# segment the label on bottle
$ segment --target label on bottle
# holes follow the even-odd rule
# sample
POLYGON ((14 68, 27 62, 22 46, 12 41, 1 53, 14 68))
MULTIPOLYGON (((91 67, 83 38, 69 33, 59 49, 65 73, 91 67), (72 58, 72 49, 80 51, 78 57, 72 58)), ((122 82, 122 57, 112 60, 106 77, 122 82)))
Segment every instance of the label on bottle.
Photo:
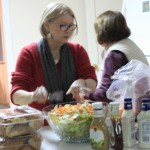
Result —
POLYGON ((119 117, 117 118, 118 117, 114 118, 111 118, 112 123, 114 132, 114 136, 111 140, 111 147, 116 150, 122 150, 123 148, 123 143, 122 132, 122 128, 121 121, 119 117))
POLYGON ((142 122, 141 120, 140 126, 141 132, 140 130, 141 134, 141 139, 140 139, 142 143, 146 144, 150 144, 150 120, 143 120, 142 122))
POLYGON ((122 127, 123 131, 122 129, 123 133, 123 139, 124 147, 130 147, 136 144, 135 131, 135 118, 134 116, 130 116, 126 114, 126 117, 125 114, 122 118, 122 127))
POLYGON ((90 141, 92 145, 96 145, 96 147, 100 147, 99 148, 103 146, 104 144, 104 133, 101 131, 103 130, 101 130, 96 126, 91 126, 90 131, 90 141))

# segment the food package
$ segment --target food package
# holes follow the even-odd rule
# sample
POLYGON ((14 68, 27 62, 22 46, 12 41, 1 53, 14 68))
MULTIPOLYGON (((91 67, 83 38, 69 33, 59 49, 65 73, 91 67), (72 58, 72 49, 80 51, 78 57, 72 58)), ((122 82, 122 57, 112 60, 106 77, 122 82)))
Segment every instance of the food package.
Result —
POLYGON ((17 137, 9 138, 0 137, 0 150, 40 150, 41 144, 41 138, 40 134, 36 133, 31 135, 26 135, 17 137))
POLYGON ((28 106, 19 106, 14 108, 0 109, 0 136, 7 137, 15 137, 17 136, 30 134, 34 133, 43 126, 44 119, 41 112, 28 106))

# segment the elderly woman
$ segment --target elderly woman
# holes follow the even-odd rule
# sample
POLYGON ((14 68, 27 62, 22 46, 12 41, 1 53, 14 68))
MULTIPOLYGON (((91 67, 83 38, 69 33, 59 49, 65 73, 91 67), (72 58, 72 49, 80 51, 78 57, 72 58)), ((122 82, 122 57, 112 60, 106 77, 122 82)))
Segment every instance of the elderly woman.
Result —
POLYGON ((111 100, 107 98, 106 93, 108 89, 112 83, 112 81, 111 77, 114 73, 117 70, 128 63, 131 59, 136 59, 142 62, 148 66, 148 62, 145 56, 141 50, 129 37, 131 33, 129 28, 124 17, 121 12, 115 11, 106 11, 98 16, 95 21, 94 25, 98 43, 104 48, 103 52, 102 53, 102 61, 99 79, 99 82, 97 88, 94 92, 90 94, 89 98, 93 100, 99 101, 110 102, 111 100))
POLYGON ((66 5, 62 3, 58 2, 51 2, 46 8, 43 14, 40 25, 40 32, 43 38, 39 41, 26 46, 22 49, 17 61, 15 72, 12 73, 12 78, 11 82, 12 86, 11 93, 11 99, 14 104, 21 105, 29 105, 40 110, 45 107, 53 103, 67 102, 71 101, 80 100, 80 89, 89 89, 91 92, 95 90, 97 83, 96 75, 93 67, 91 66, 89 58, 84 48, 79 44, 68 42, 69 38, 73 35, 74 31, 78 30, 77 22, 74 14, 72 10, 66 5))

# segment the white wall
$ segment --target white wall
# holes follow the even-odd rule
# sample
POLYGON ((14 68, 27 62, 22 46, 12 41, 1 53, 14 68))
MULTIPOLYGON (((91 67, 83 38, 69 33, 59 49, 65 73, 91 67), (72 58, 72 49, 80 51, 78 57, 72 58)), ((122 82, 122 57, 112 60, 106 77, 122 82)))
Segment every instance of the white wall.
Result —
POLYGON ((134 41, 135 41, 137 45, 141 48, 145 55, 146 55, 150 65, 150 37, 149 39, 150 32, 150 0, 124 0, 124 4, 123 11, 127 21, 128 25, 131 30, 131 34, 130 38, 134 41), (149 3, 148 8, 149 8, 146 12, 144 11, 143 10, 144 6, 144 2, 148 2, 149 3))
MULTIPOLYGON (((41 17, 46 5, 52 1, 53 0, 9 0, 10 15, 12 32, 13 46, 14 56, 14 60, 18 59, 17 58, 18 54, 23 46, 32 42, 35 41, 39 40, 41 36, 40 37, 39 29, 39 25, 41 17)), ((83 13, 84 7, 84 1, 78 0, 70 0, 72 1, 64 0, 59 0, 62 1, 68 5, 74 10, 79 26, 79 33, 75 38, 74 36, 74 41, 80 41, 80 43, 84 45, 87 49, 86 43, 87 39, 86 40, 87 34, 86 36, 85 21, 85 13, 83 13)))
POLYGON ((108 0, 85 0, 86 18, 87 36, 88 48, 87 48, 92 64, 96 64, 99 67, 101 63, 101 54, 102 48, 101 46, 97 44, 96 39, 94 28, 94 26, 93 24, 96 16, 97 16, 101 13, 107 10, 114 10, 121 11, 122 7, 123 0, 112 0, 114 1, 108 0))
MULTIPOLYGON (((102 5, 101 6, 99 0, 95 0, 96 15, 96 16, 105 11, 108 10, 121 11, 122 10, 122 6, 123 0, 113 0, 110 4, 110 0, 102 0, 100 1, 104 4, 102 5)), ((103 49, 99 44, 98 47, 98 52, 99 56, 98 54, 99 58, 101 55, 102 49, 103 49)), ((98 64, 100 65, 101 63, 102 58, 101 60, 100 58, 98 64)))

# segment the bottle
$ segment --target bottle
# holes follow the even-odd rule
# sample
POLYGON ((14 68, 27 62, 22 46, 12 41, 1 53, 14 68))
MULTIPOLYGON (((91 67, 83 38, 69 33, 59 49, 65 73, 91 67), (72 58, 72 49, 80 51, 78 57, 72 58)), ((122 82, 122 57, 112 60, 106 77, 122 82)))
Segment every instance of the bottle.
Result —
POLYGON ((96 103, 92 103, 93 111, 93 119, 91 123, 90 130, 90 142, 93 149, 98 150, 108 150, 109 148, 109 136, 108 129, 105 122, 105 118, 103 110, 103 103, 101 102, 94 102, 96 103))
POLYGON ((115 150, 123 150, 123 142, 122 131, 122 127, 120 115, 119 108, 119 103, 117 102, 111 102, 109 103, 110 109, 110 117, 112 124, 112 134, 110 142, 111 140, 111 148, 115 150))
POLYGON ((140 113, 139 113, 137 117, 138 125, 138 133, 139 131, 138 140, 138 147, 141 148, 146 148, 150 149, 150 105, 149 107, 150 103, 150 98, 143 98, 142 101, 142 109, 140 113))
POLYGON ((134 146, 136 144, 135 131, 135 117, 134 113, 132 109, 132 99, 130 98, 125 98, 124 101, 124 110, 122 114, 122 127, 123 139, 123 143, 124 147, 128 147, 127 148, 134 146))

